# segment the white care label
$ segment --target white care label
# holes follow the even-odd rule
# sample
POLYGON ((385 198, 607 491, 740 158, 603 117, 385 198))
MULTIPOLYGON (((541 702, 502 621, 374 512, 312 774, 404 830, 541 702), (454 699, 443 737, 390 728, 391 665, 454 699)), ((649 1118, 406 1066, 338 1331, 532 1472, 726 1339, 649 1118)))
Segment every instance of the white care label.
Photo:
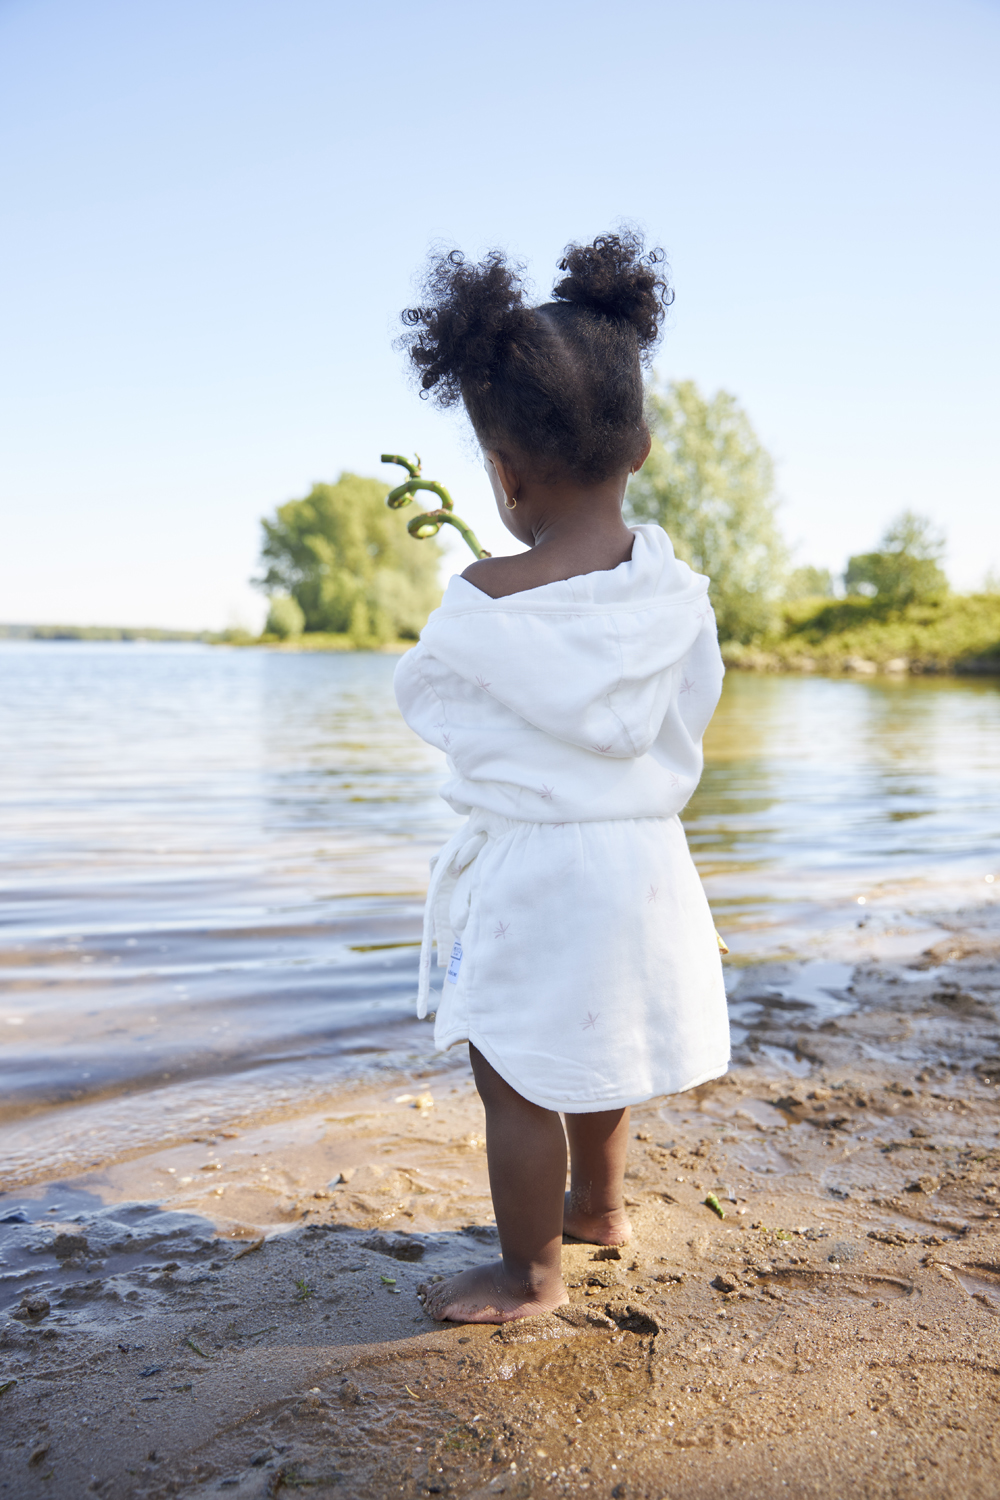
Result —
POLYGON ((457 984, 462 958, 462 946, 460 941, 456 939, 451 954, 450 961, 446 977, 446 982, 453 984, 457 984))

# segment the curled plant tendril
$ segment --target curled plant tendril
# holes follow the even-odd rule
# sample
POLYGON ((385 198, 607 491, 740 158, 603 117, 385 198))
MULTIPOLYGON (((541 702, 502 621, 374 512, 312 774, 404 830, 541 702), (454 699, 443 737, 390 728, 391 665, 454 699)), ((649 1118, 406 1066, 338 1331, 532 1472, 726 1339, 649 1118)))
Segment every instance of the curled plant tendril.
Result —
POLYGON ((381 454, 381 462, 395 464, 406 469, 410 477, 390 492, 386 500, 388 508, 399 509, 411 503, 418 491, 428 491, 436 495, 441 502, 440 508, 415 515, 407 524, 408 533, 416 539, 425 539, 435 536, 443 524, 450 524, 458 530, 477 559, 492 556, 481 545, 471 528, 454 513, 452 500, 447 490, 440 483, 422 478, 419 454, 413 462, 399 455, 381 454))

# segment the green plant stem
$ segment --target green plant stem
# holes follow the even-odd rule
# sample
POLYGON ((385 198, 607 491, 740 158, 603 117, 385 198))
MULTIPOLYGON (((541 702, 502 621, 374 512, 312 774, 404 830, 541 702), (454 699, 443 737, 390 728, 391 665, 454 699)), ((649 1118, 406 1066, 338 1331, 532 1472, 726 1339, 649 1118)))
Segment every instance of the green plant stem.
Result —
POLYGON ((444 507, 449 511, 453 509, 453 502, 448 492, 440 483, 417 477, 413 477, 390 492, 386 500, 387 505, 394 509, 402 508, 410 502, 417 492, 422 490, 432 492, 440 498, 444 507))
POLYGON ((419 455, 415 455, 415 459, 413 463, 401 455, 383 454, 379 457, 381 462, 395 464, 407 469, 412 478, 420 476, 421 464, 419 455))
POLYGON ((455 527, 477 559, 492 556, 481 544, 475 534, 467 524, 454 514, 452 497, 442 484, 421 478, 419 455, 414 463, 399 455, 382 454, 381 462, 399 464, 408 471, 410 478, 391 491, 386 499, 387 507, 398 510, 409 504, 419 491, 428 491, 435 494, 442 502, 441 508, 414 516, 407 526, 408 533, 417 540, 428 539, 437 534, 442 524, 448 524, 455 527))
POLYGON ((442 524, 452 525, 461 535, 477 559, 492 555, 483 548, 476 536, 469 526, 453 513, 445 510, 424 512, 412 518, 407 527, 408 532, 417 539, 425 539, 437 534, 442 524))

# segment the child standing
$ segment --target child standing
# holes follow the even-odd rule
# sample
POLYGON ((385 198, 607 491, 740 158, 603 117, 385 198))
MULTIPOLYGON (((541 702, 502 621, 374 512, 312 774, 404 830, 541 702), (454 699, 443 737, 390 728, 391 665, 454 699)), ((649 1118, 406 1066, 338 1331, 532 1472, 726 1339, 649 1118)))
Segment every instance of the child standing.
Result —
POLYGON ((472 266, 456 251, 432 261, 424 306, 404 312, 407 345, 424 389, 445 406, 462 400, 480 443, 501 519, 528 552, 477 561, 451 582, 416 646, 401 659, 394 681, 400 709, 410 726, 449 757, 444 798, 468 820, 433 863, 421 960, 418 1014, 426 1014, 432 940, 446 971, 434 1037, 441 1049, 466 1040, 486 1116, 489 1175, 503 1259, 424 1288, 425 1306, 439 1320, 499 1322, 553 1309, 569 1299, 559 1270, 562 1234, 608 1246, 629 1238, 622 1186, 631 1104, 719 1077, 729 1065, 728 1021, 718 945, 706 900, 677 817, 701 777, 703 733, 718 701, 723 673, 706 579, 675 558, 667 535, 657 526, 626 527, 621 511, 626 484, 649 454, 641 369, 656 343, 669 294, 659 250, 645 255, 638 237, 621 233, 567 249, 551 303, 527 306, 517 270, 497 251, 472 266), (565 1193, 567 1135, 572 1176, 565 1193))

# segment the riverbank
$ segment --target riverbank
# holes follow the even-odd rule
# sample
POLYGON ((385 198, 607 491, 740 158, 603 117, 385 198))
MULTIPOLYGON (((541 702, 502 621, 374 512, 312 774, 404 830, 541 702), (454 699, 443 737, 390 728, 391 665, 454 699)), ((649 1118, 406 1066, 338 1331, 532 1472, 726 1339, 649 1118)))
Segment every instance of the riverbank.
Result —
MULTIPOLYGON (((727 668, 747 671, 900 676, 928 674, 1000 676, 1000 593, 972 595, 947 595, 936 601, 894 610, 864 598, 802 600, 783 605, 779 627, 752 644, 725 642, 722 649, 727 668)), ((125 627, 62 626, 0 626, 0 638, 45 641, 194 642, 291 654, 363 652, 402 653, 414 645, 413 639, 361 640, 349 633, 311 632, 285 638, 233 628, 220 632, 199 633, 125 627)))
POLYGON ((889 611, 876 601, 860 598, 803 600, 783 606, 780 628, 753 644, 728 643, 722 648, 727 667, 755 671, 906 675, 911 674, 1000 675, 1000 593, 948 597, 932 602, 889 611))
POLYGON ((746 967, 731 997, 740 1040, 727 1078, 635 1110, 626 1189, 635 1237, 620 1257, 569 1241, 562 1252, 571 1301, 564 1314, 496 1328, 434 1325, 421 1310, 417 1285, 495 1251, 479 1103, 463 1056, 451 1053, 394 1080, 339 1090, 309 1112, 262 1116, 225 1131, 105 1162, 70 1181, 36 1183, 2 1199, 5 1316, 0 1325, 0 1393, 7 1435, 1 1494, 161 1499, 222 1491, 261 1497, 299 1489, 383 1500, 385 1495, 662 1497, 824 1497, 996 1496, 1000 1340, 1000 1101, 996 1027, 1000 988, 1000 923, 993 907, 942 917, 946 937, 903 963, 861 962, 825 1008, 795 1000, 798 964, 746 967))

